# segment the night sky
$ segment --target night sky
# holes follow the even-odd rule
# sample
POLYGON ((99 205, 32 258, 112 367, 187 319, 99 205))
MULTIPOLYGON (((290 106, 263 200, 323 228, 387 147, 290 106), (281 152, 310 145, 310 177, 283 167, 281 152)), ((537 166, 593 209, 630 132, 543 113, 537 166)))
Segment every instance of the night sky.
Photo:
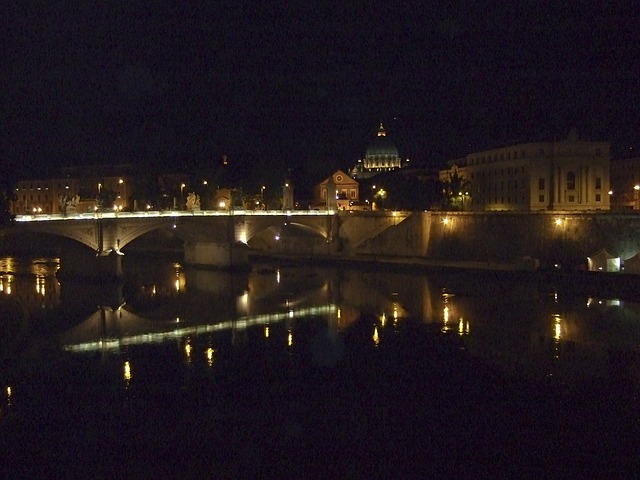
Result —
POLYGON ((468 152, 523 141, 540 141, 564 138, 573 126, 587 139, 611 142, 616 156, 631 156, 640 145, 640 19, 610 6, 585 9, 537 7, 543 2, 459 2, 454 6, 443 6, 441 2, 376 2, 378 6, 347 6, 340 2, 296 2, 190 1, 167 2, 117 1, 4 1, 0 7, 3 36, 1 61, 2 119, 2 163, 10 170, 46 176, 61 166, 132 162, 151 168, 178 171, 205 170, 224 155, 247 173, 254 167, 264 176, 282 176, 288 168, 298 175, 324 178, 334 168, 349 168, 363 153, 381 121, 404 157, 433 167, 468 152))

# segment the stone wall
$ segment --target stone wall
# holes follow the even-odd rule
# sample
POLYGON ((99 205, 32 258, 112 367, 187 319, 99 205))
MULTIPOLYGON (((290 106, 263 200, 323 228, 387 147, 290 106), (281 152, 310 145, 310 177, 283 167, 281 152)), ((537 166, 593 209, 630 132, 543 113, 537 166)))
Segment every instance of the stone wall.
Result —
POLYGON ((573 268, 586 263, 586 258, 604 248, 624 260, 633 256, 640 250, 640 215, 607 213, 543 212, 527 213, 415 212, 405 220, 387 229, 362 244, 354 253, 405 256, 422 256, 426 258, 471 261, 520 262, 525 257, 531 257, 539 260, 542 267, 557 264, 573 268))

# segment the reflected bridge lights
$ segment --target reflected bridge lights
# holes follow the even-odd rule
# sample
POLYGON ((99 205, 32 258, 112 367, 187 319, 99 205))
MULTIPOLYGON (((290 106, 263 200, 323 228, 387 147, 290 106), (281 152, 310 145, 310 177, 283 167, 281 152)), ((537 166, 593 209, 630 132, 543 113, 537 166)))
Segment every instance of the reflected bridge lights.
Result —
POLYGON ((378 347, 380 343, 380 338, 377 327, 378 326, 374 325, 373 335, 372 336, 372 340, 374 344, 375 347, 378 347))
POLYGON ((215 350, 213 347, 209 346, 206 351, 205 353, 208 366, 211 367, 213 366, 215 359, 215 350))
POLYGON ((11 275, 7 275, 7 276, 0 277, 0 292, 4 293, 7 295, 11 295, 12 291, 12 283, 13 279, 11 275))
POLYGON ((560 348, 559 347, 561 341, 564 333, 561 322, 561 318, 559 314, 553 314, 553 331, 554 353, 554 359, 559 359, 560 348))
POLYGON ((124 363, 123 370, 123 377, 125 384, 125 388, 128 388, 130 383, 132 379, 132 374, 131 365, 129 361, 125 361, 124 363))
POLYGON ((184 349, 186 362, 191 365, 192 359, 192 350, 191 339, 192 338, 188 337, 185 344, 184 349))
POLYGON ((458 329, 458 334, 462 336, 463 335, 468 335, 470 332, 470 326, 469 321, 466 321, 466 323, 462 317, 459 318, 458 329))
POLYGON ((46 288, 45 284, 46 280, 43 276, 39 275, 37 276, 36 277, 36 293, 44 297, 46 294, 46 288))
POLYGON ((446 292, 442 292, 443 310, 442 319, 443 323, 442 332, 447 332, 450 328, 449 323, 451 311, 449 305, 449 299, 451 295, 446 292))

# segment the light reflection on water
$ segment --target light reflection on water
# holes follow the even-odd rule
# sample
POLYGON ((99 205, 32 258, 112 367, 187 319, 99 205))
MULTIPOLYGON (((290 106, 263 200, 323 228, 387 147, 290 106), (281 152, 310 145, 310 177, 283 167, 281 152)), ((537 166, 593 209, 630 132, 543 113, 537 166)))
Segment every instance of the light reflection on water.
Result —
MULTIPOLYGON (((305 343, 305 322, 320 322, 325 330, 334 334, 345 331, 365 313, 373 318, 368 335, 372 345, 379 346, 402 325, 403 319, 412 318, 434 327, 434 334, 456 341, 474 357, 518 376, 557 377, 568 383, 623 373, 633 382, 640 382, 640 306, 636 303, 613 299, 565 297, 561 291, 544 292, 534 281, 507 285, 485 281, 462 287, 448 277, 329 269, 271 267, 264 264, 245 274, 231 274, 214 271, 186 269, 176 262, 130 262, 124 287, 100 287, 78 283, 59 284, 54 275, 60 263, 57 259, 33 259, 30 263, 12 258, 2 258, 0 265, 5 272, 0 279, 0 295, 14 299, 33 317, 40 316, 54 323, 69 310, 80 312, 79 304, 94 310, 82 318, 67 318, 54 337, 62 349, 72 352, 101 352, 108 355, 131 354, 137 346, 178 341, 188 364, 202 362, 211 367, 221 354, 216 348, 216 336, 228 335, 234 343, 280 342, 285 349, 292 350, 305 343)), ((41 338, 40 326, 28 323, 12 330, 13 334, 41 338)), ((125 363, 125 377, 132 378, 132 367, 128 359, 125 363)), ((0 345, 9 351, 6 338, 0 345)))
MULTIPOLYGON (((305 477, 331 467, 325 459, 332 458, 340 466, 324 475, 330 478, 365 468, 376 455, 391 463, 381 477, 394 479, 400 470, 431 451, 447 465, 470 461, 470 471, 477 472, 477 464, 494 462, 496 452, 506 452, 504 466, 530 457, 524 468, 542 470, 536 478, 563 477, 544 472, 545 462, 564 467, 565 459, 586 444, 585 453, 600 448, 603 431, 617 446, 619 437, 637 438, 637 388, 638 379, 639 305, 617 299, 571 297, 530 280, 515 281, 463 275, 414 275, 376 271, 260 266, 243 275, 187 269, 171 261, 137 261, 125 256, 126 281, 120 286, 55 281, 53 274, 17 273, 10 293, 0 292, 0 449, 18 465, 31 465, 34 457, 46 468, 63 460, 62 478, 83 461, 100 469, 93 477, 109 477, 115 465, 134 469, 129 478, 147 477, 151 467, 160 479, 192 471, 195 461, 203 478, 237 478, 239 469, 254 466, 266 474, 282 463, 293 467, 277 473, 277 478, 305 477), (298 476, 299 458, 312 464, 298 476), (512 381, 525 375, 539 378, 540 382, 512 381), (598 403, 621 380, 626 383, 598 403), (586 388, 568 388, 569 381, 586 388), (599 381, 614 376, 615 382, 599 381)), ((36 478, 10 471, 6 478, 36 478)), ((427 479, 438 474, 406 476, 427 479)), ((16 264, 16 272, 32 268, 16 264)))

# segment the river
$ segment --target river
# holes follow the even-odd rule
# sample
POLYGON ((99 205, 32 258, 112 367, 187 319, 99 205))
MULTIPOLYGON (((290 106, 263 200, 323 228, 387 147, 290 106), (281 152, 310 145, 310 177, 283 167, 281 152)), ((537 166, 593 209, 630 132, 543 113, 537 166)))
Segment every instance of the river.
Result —
POLYGON ((185 268, 176 258, 126 255, 123 283, 99 285, 55 278, 61 261, 45 257, 0 257, 0 446, 7 479, 45 474, 50 477, 171 478, 191 474, 215 478, 376 478, 470 475, 479 479, 526 472, 538 477, 562 477, 580 470, 593 475, 635 472, 640 456, 640 304, 625 299, 582 295, 527 276, 520 278, 493 272, 410 272, 376 267, 298 266, 275 261, 254 264, 250 272, 233 273, 185 268))

